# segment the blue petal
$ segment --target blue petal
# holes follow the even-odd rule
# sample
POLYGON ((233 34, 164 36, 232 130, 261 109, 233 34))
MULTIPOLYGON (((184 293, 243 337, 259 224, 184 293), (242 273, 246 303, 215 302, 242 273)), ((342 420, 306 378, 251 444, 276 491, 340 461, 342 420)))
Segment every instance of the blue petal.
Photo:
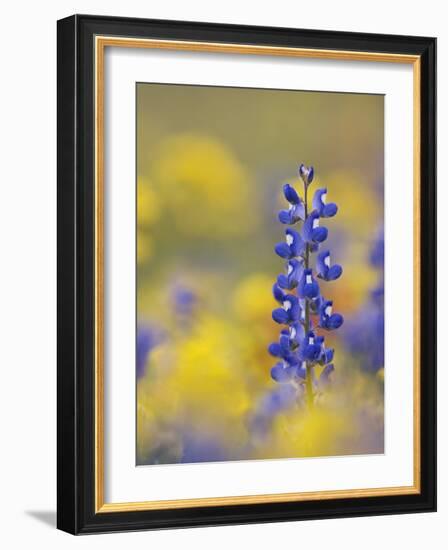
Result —
POLYGON ((330 316, 327 324, 327 328, 330 330, 334 330, 339 328, 343 323, 344 320, 341 314, 336 313, 330 316))
POLYGON ((329 268, 327 275, 327 279, 331 281, 331 280, 335 280, 339 278, 341 276, 342 272, 343 271, 341 266, 337 264, 336 264, 329 268))
POLYGON ((326 194, 328 189, 324 188, 320 188, 315 191, 312 202, 312 206, 313 210, 316 210, 320 215, 322 210, 325 205, 322 199, 322 195, 326 194))
POLYGON ((317 256, 316 261, 316 266, 317 276, 321 278, 326 279, 327 277, 328 269, 329 269, 325 262, 325 260, 330 254, 329 250, 325 250, 320 252, 317 256))
POLYGON ((337 213, 338 209, 337 205, 334 203, 330 203, 325 205, 324 206, 321 213, 322 218, 323 217, 332 217, 337 213))
POLYGON ((287 329, 282 331, 279 340, 279 344, 278 344, 281 350, 282 354, 285 354, 290 351, 290 339, 289 330, 287 329))
POLYGON ((278 308, 274 310, 273 309, 272 316, 273 320, 280 324, 287 324, 289 320, 289 317, 287 312, 282 308, 278 308))
POLYGON ((298 203, 300 204, 295 205, 292 211, 293 215, 294 223, 298 221, 299 219, 304 220, 305 218, 305 206, 303 202, 298 203))
POLYGON ((280 287, 281 285, 274 283, 272 290, 274 298, 278 301, 278 302, 283 303, 284 299, 286 295, 281 289, 280 287))
POLYGON ((320 358, 319 361, 322 365, 325 365, 329 363, 333 360, 334 354, 334 349, 332 348, 328 348, 323 350, 320 358))
POLYGON ((278 243, 275 247, 275 251, 279 256, 283 258, 288 259, 292 257, 291 253, 290 248, 286 243, 278 243))
POLYGON ((309 169, 308 178, 308 182, 309 184, 313 181, 314 177, 314 168, 311 166, 309 169))
POLYGON ((290 282, 288 277, 286 275, 282 274, 280 274, 277 279, 277 282, 278 286, 284 289, 292 290, 290 289, 294 288, 290 286, 290 282))
POLYGON ((283 353, 283 350, 279 343, 275 342, 273 344, 272 342, 268 348, 269 353, 274 356, 277 357, 282 357, 283 353))
POLYGON ((278 214, 278 218, 281 223, 284 224, 291 224, 292 222, 291 211, 289 210, 281 210, 278 214))
POLYGON ((291 185, 287 184, 286 183, 283 187, 284 196, 288 202, 295 205, 299 204, 300 200, 300 199, 296 191, 291 185))
POLYGON ((326 240, 328 235, 328 229, 324 227, 318 227, 312 230, 312 240, 318 243, 320 243, 326 240))

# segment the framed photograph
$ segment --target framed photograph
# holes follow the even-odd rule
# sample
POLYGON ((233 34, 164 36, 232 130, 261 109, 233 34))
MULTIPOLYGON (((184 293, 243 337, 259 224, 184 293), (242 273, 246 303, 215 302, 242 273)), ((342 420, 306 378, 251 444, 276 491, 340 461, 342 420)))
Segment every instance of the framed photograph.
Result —
POLYGON ((74 15, 58 22, 58 528, 74 534, 432 511, 436 509, 436 377, 435 38, 428 38, 74 15))

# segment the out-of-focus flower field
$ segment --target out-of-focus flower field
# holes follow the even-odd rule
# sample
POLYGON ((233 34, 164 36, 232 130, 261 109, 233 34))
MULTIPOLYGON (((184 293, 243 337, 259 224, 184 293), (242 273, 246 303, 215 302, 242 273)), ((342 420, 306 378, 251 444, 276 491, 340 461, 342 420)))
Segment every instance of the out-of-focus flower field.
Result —
POLYGON ((384 385, 383 246, 383 96, 148 84, 137 84, 137 328, 136 357, 137 397, 137 464, 152 464, 380 453, 384 450, 383 401, 384 385), (276 212, 285 205, 281 187, 287 182, 299 188, 297 168, 301 161, 315 166, 315 187, 327 187, 329 200, 338 204, 338 216, 325 223, 330 230, 329 243, 334 261, 343 265, 345 271, 336 284, 321 282, 322 293, 329 284, 334 305, 346 320, 343 326, 325 339, 335 350, 335 368, 328 386, 312 410, 295 401, 284 386, 273 381, 269 373, 276 360, 266 352, 270 343, 278 339, 278 328, 272 320, 272 284, 282 268, 273 246, 285 237, 276 212))

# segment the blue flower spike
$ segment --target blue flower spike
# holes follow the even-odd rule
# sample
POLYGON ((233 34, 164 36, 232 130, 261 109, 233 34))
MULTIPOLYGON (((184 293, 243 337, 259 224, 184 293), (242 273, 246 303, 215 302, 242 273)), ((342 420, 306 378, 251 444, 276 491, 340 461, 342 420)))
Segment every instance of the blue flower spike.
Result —
MULTIPOLYGON (((318 329, 335 330, 343 324, 342 314, 332 312, 333 302, 322 297, 317 279, 332 281, 338 279, 343 271, 340 265, 331 263, 331 254, 329 250, 319 251, 320 244, 328 238, 328 228, 319 226, 321 219, 334 217, 339 207, 334 203, 326 203, 327 188, 322 188, 315 191, 311 206, 308 201, 308 188, 314 178, 314 169, 301 164, 298 171, 304 186, 303 201, 295 188, 288 184, 283 185, 283 193, 289 205, 288 210, 281 210, 278 216, 280 223, 295 226, 285 230, 285 242, 275 245, 275 253, 285 260, 285 273, 279 274, 273 288, 273 296, 281 306, 273 310, 272 317, 275 322, 286 327, 281 329, 278 341, 271 344, 268 349, 269 353, 280 360, 271 370, 271 378, 280 384, 282 388, 290 388, 288 395, 294 394, 297 405, 301 405, 303 400, 312 411, 315 401, 319 399, 323 389, 329 385, 329 378, 334 369, 333 361, 335 352, 334 348, 326 348, 324 336, 318 333, 318 329), (322 370, 318 379, 315 372, 317 368, 322 370), (314 267, 312 261, 316 252, 314 267)), ((286 406, 293 406, 289 400, 286 406)))
POLYGON ((316 260, 316 265, 317 277, 322 279, 326 281, 332 281, 338 279, 341 275, 343 270, 341 266, 337 264, 331 265, 331 258, 329 249, 319 253, 316 260))
POLYGON ((327 188, 322 188, 315 191, 312 203, 313 210, 317 211, 320 217, 324 218, 333 217, 337 212, 338 208, 335 203, 326 204, 327 188))

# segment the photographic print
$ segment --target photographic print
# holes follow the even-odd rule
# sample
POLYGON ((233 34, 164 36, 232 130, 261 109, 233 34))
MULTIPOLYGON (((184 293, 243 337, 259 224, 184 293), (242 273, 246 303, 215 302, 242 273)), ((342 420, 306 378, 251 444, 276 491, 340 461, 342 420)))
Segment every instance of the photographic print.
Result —
POLYGON ((136 361, 137 421, 137 465, 145 465, 376 454, 384 453, 384 95, 146 83, 136 83, 137 309, 136 361))
POLYGON ((77 15, 58 22, 58 529, 76 534, 436 511, 436 118, 436 42, 435 38, 77 15))

